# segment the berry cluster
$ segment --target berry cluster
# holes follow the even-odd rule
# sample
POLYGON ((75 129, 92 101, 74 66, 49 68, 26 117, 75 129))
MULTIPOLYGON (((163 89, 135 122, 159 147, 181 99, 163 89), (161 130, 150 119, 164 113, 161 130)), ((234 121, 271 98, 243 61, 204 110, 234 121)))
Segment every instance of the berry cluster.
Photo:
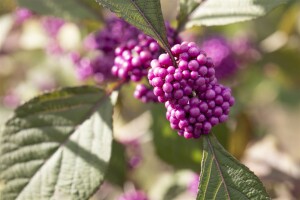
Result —
POLYGON ((130 40, 126 43, 116 48, 115 52, 116 58, 115 56, 114 66, 112 67, 112 71, 113 75, 114 75, 120 79, 127 80, 127 81, 131 80, 138 83, 141 79, 147 75, 150 64, 152 57, 158 56, 159 52, 159 46, 156 41, 149 37, 141 33, 138 38, 138 40, 130 40))
MULTIPOLYGON (((115 53, 115 58, 114 65, 112 68, 112 74, 120 79, 127 81, 132 80, 130 81, 138 82, 147 76, 150 65, 151 60, 156 59, 163 51, 163 50, 156 41, 152 38, 140 32, 137 39, 132 39, 116 48, 115 53)), ((157 102, 157 99, 153 93, 152 89, 143 85, 138 85, 135 92, 135 97, 143 102, 157 102)), ((167 34, 169 43, 172 45, 180 43, 180 40, 176 33, 176 31, 167 24, 167 34)))
POLYGON ((164 102, 167 109, 166 117, 170 122, 172 128, 178 131, 178 134, 187 138, 198 138, 203 134, 208 134, 213 126, 225 121, 228 117, 230 107, 234 104, 234 99, 231 94, 231 90, 222 85, 218 84, 217 80, 215 76, 215 71, 213 63, 211 59, 193 43, 184 42, 180 44, 174 45, 171 50, 173 55, 176 60, 178 67, 174 67, 171 59, 168 54, 161 54, 158 59, 152 60, 150 69, 148 75, 149 82, 154 88, 154 93, 158 98, 158 102, 164 102))
POLYGON ((111 66, 113 65, 113 61, 114 57, 110 55, 104 56, 100 55, 96 56, 93 58, 84 57, 80 57, 80 55, 76 53, 72 53, 71 55, 71 59, 76 66, 78 79, 81 80, 85 80, 91 77, 93 77, 96 83, 100 84, 107 80, 110 80, 114 78, 111 73, 111 66))
POLYGON ((110 53, 114 53, 116 47, 125 42, 131 39, 133 39, 137 38, 137 37, 140 32, 140 31, 133 26, 121 19, 117 18, 110 18, 112 19, 108 19, 106 23, 108 25, 104 29, 95 34, 96 49, 100 50, 106 53, 110 53))
MULTIPOLYGON (((142 33, 140 33, 137 40, 135 39, 129 40, 127 43, 123 44, 116 48, 115 53, 116 56, 114 65, 112 69, 112 73, 119 78, 124 80, 138 82, 144 77, 147 76, 150 65, 151 60, 158 58, 159 55, 163 50, 159 45, 154 39, 142 33)), ((168 39, 171 45, 173 45, 179 42, 179 39, 175 35, 175 31, 171 27, 167 26, 167 33, 168 39)))
POLYGON ((94 34, 89 35, 85 40, 84 43, 87 50, 91 50, 96 55, 93 57, 84 57, 80 58, 80 56, 75 59, 73 54, 73 61, 77 68, 77 73, 80 80, 84 80, 88 78, 93 77, 96 82, 100 84, 106 81, 111 80, 115 77, 112 76, 111 69, 114 63, 115 56, 114 51, 117 46, 129 40, 138 37, 139 31, 135 28, 126 22, 118 18, 112 18, 107 20, 107 26, 103 29, 94 34))
MULTIPOLYGON (((87 50, 92 50, 98 52, 97 56, 92 58, 86 57, 81 58, 75 54, 72 57, 73 62, 77 67, 77 73, 80 80, 84 80, 88 78, 93 77, 99 85, 105 81, 117 78, 126 81, 131 81, 138 82, 147 76, 151 60, 156 59, 164 51, 155 40, 141 32, 126 22, 118 18, 112 18, 107 21, 107 26, 100 31, 87 37, 84 43, 87 50)), ((152 88, 144 85, 137 85, 134 95, 135 97, 143 102, 157 102, 157 98, 153 93, 152 88)), ((180 43, 180 39, 177 35, 177 32, 167 24, 166 29, 168 38, 168 42, 172 45, 180 43)))

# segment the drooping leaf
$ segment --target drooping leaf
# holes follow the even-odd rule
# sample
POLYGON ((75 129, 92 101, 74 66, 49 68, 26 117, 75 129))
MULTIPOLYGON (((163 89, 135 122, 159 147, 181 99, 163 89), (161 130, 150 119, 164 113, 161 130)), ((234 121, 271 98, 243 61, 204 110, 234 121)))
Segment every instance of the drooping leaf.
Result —
POLYGON ((268 195, 265 190, 263 185, 257 176, 246 167, 229 154, 219 143, 213 134, 203 137, 203 156, 201 166, 200 181, 198 193, 197 200, 201 200, 212 199, 210 200, 221 199, 227 200, 234 199, 257 199, 261 200, 270 199, 268 195))
POLYGON ((135 26, 146 34, 152 37, 159 42, 160 45, 171 55, 170 49, 166 34, 166 30, 162 13, 161 8, 160 0, 95 0, 99 3, 127 21, 131 24, 135 26))
POLYGON ((177 169, 190 169, 199 172, 200 170, 200 166, 202 155, 202 145, 201 140, 188 140, 178 135, 175 131, 170 128, 170 125, 165 116, 165 110, 164 106, 158 105, 152 109, 153 119, 153 123, 152 127, 153 133, 153 140, 157 154, 162 160, 171 165, 177 169))
POLYGON ((123 187, 124 184, 126 180, 126 169, 127 165, 125 153, 125 148, 122 144, 115 141, 113 143, 111 159, 109 164, 105 179, 112 183, 121 187, 123 187))
POLYGON ((100 9, 95 7, 96 2, 91 0, 54 0, 48 1, 42 0, 44 1, 38 0, 17 0, 19 6, 27 8, 39 14, 44 15, 51 15, 63 18, 63 19, 72 20, 99 20, 102 18, 100 9))
POLYGON ((288 0, 225 0, 227 1, 221 0, 207 0, 193 12, 187 24, 188 28, 193 26, 206 25, 204 26, 222 25, 244 21, 253 19, 264 15, 279 5, 288 2, 288 0))
POLYGON ((0 180, 4 181, 4 186, 0 192, 0 200, 12 200, 16 199, 29 200, 52 199, 72 199, 77 200, 88 199, 98 188, 103 180, 110 157, 111 153, 112 137, 112 103, 110 98, 106 96, 105 92, 97 88, 85 86, 87 87, 67 88, 42 95, 28 102, 16 109, 12 118, 6 122, 4 129, 1 131, 0 144, 0 180))

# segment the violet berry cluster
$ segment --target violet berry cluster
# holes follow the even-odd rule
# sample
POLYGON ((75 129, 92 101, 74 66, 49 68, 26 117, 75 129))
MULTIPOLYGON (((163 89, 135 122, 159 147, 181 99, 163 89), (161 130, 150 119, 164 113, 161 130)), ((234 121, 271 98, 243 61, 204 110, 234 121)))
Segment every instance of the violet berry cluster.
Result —
MULTIPOLYGON (((112 74, 122 80, 127 81, 139 82, 145 77, 147 76, 150 67, 150 63, 153 59, 157 59, 159 55, 163 52, 163 50, 156 41, 152 38, 148 36, 141 32, 136 39, 132 39, 125 43, 117 47, 115 51, 115 58, 114 65, 112 68, 112 74)), ((135 97, 143 102, 157 102, 157 99, 153 92, 152 88, 147 86, 143 84, 139 84, 136 88, 134 95, 135 97)), ((167 35, 169 43, 173 45, 180 43, 180 38, 177 36, 176 31, 167 24, 167 35)))
MULTIPOLYGON (((89 35, 85 40, 85 49, 94 51, 93 57, 86 56, 82 57, 78 54, 72 54, 71 58, 76 66, 78 78, 81 80, 85 80, 92 77, 96 82, 100 84, 106 81, 117 79, 123 80, 125 82, 133 81, 138 83, 147 76, 151 60, 156 59, 164 51, 155 40, 140 31, 123 20, 118 18, 112 18, 106 21, 107 26, 97 33, 89 35)), ((138 84, 134 93, 134 97, 145 103, 152 102, 159 102, 153 92, 153 88, 144 84, 138 84)), ((166 24, 168 41, 172 46, 181 42, 181 41, 176 32, 169 24, 166 24)))
MULTIPOLYGON (((112 71, 113 75, 114 75, 121 79, 129 81, 130 80, 135 82, 139 82, 142 78, 147 76, 150 65, 151 60, 156 59, 163 51, 163 50, 156 41, 152 38, 148 36, 143 33, 140 33, 137 39, 132 39, 125 43, 117 47, 115 51, 115 62, 112 71)), ((180 42, 179 38, 175 38, 175 32, 167 23, 167 36, 171 46, 176 44, 180 42)))
POLYGON ((137 38, 137 37, 140 32, 139 30, 125 21, 119 18, 114 17, 109 19, 108 19, 106 23, 107 25, 106 27, 94 35, 94 39, 96 44, 96 49, 100 50, 108 54, 114 54, 115 49, 121 44, 129 40, 137 38))
POLYGON ((85 39, 84 44, 85 48, 93 53, 94 56, 85 56, 81 57, 77 54, 73 54, 72 57, 73 62, 76 66, 78 77, 81 80, 85 80, 89 78, 93 78, 96 82, 100 84, 106 81, 112 80, 115 78, 111 72, 112 65, 113 67, 115 57, 114 52, 118 45, 122 44, 130 39, 137 38, 139 31, 134 27, 129 24, 123 20, 115 17, 112 18, 107 20, 106 25, 103 29, 95 33, 90 35, 85 39))
POLYGON ((113 64, 114 56, 112 55, 105 55, 105 56, 99 53, 93 57, 84 56, 82 57, 77 53, 72 53, 70 57, 74 64, 75 64, 76 68, 77 75, 80 80, 85 80, 92 77, 96 83, 101 84, 108 80, 112 80, 114 78, 111 73, 111 68, 113 64))
POLYGON ((150 83, 154 88, 153 92, 157 97, 159 102, 164 102, 167 110, 166 117, 170 122, 172 128, 176 130, 180 136, 187 138, 199 138, 202 134, 207 134, 211 131, 212 127, 227 120, 230 108, 235 102, 230 89, 218 83, 217 79, 215 76, 215 70, 213 62, 211 58, 207 57, 206 53, 198 48, 194 42, 183 42, 183 43, 172 46, 171 51, 175 59, 178 66, 174 66, 169 54, 161 54, 158 59, 151 60, 151 69, 149 70, 148 77, 150 83))

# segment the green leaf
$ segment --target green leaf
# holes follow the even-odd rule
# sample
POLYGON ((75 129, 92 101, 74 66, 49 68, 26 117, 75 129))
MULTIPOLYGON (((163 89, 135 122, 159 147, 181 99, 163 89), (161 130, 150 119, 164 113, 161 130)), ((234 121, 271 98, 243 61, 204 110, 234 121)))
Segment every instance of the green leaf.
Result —
POLYGON ((227 1, 221 0, 207 0, 193 12, 187 25, 187 29, 193 26, 206 25, 204 26, 223 25, 244 21, 253 19, 264 15, 280 4, 288 2, 288 0, 225 0, 227 1))
POLYGON ((170 125, 165 116, 166 111, 163 105, 157 105, 152 109, 153 121, 152 129, 153 131, 153 140, 157 154, 162 160, 171 165, 177 169, 190 169, 198 172, 200 171, 200 167, 202 155, 202 144, 201 140, 196 140, 194 139, 188 140, 180 136, 178 136, 177 132, 171 129, 170 125))
POLYGON ((219 143, 213 134, 203 137, 203 156, 201 166, 200 180, 199 189, 198 193, 197 200, 201 200, 212 199, 210 200, 221 199, 227 200, 234 199, 257 199, 261 200, 266 199, 270 199, 268 195, 265 190, 263 185, 257 176, 228 153, 219 143))
POLYGON ((131 24, 135 26, 146 34, 152 37, 159 42, 160 45, 171 55, 170 47, 167 38, 166 34, 166 30, 162 13, 161 8, 160 0, 95 0, 99 3, 127 21, 131 24))
POLYGON ((7 200, 20 199, 24 200, 57 199, 68 199, 77 200, 87 199, 96 191, 103 180, 110 157, 111 153, 112 139, 112 103, 109 97, 106 96, 105 92, 96 87, 82 87, 68 88, 45 94, 33 99, 16 109, 13 116, 5 125, 4 129, 1 133, 0 142, 0 180, 4 181, 4 187, 0 192, 0 199, 7 200))
POLYGON ((109 164, 105 179, 112 183, 121 187, 123 187, 124 184, 126 180, 126 175, 127 163, 125 153, 125 148, 122 144, 117 142, 118 141, 114 141, 113 144, 111 159, 109 164))
POLYGON ((43 0, 17 0, 19 6, 28 8, 29 9, 39 14, 44 15, 51 15, 55 16, 60 17, 67 20, 101 20, 102 18, 100 8, 96 9, 94 4, 98 5, 95 1, 87 0, 53 0, 49 1, 43 0))

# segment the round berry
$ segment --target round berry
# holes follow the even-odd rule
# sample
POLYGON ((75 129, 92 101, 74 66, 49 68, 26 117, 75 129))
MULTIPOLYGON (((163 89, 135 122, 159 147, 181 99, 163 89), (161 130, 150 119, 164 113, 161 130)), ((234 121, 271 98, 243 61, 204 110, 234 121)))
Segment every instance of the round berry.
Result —
POLYGON ((167 82, 168 83, 164 83, 163 86, 163 91, 167 93, 171 93, 173 89, 173 88, 172 84, 171 84, 167 82))

